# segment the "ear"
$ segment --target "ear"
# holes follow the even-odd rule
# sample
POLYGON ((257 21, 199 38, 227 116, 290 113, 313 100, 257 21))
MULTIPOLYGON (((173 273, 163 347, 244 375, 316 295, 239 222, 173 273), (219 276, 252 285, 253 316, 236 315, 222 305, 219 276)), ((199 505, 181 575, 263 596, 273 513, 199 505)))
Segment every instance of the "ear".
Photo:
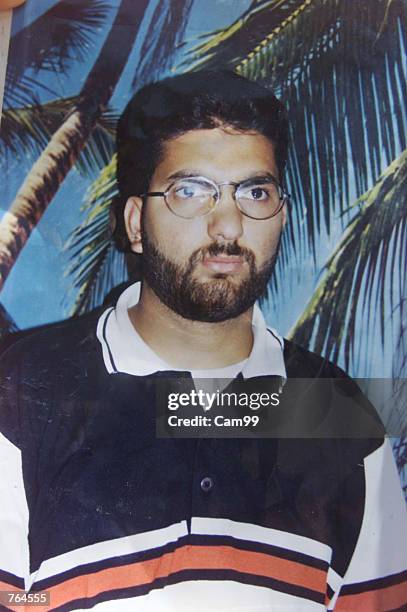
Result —
POLYGON ((132 251, 136 253, 142 253, 141 228, 141 215, 143 203, 142 197, 133 196, 127 199, 124 211, 124 218, 127 235, 129 239, 132 251))

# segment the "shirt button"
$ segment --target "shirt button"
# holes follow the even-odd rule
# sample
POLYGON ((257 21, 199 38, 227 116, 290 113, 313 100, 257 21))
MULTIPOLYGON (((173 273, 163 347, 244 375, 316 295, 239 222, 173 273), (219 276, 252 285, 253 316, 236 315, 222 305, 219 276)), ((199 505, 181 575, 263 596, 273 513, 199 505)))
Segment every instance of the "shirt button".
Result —
POLYGON ((200 486, 202 491, 206 493, 210 491, 213 488, 214 484, 213 479, 209 477, 204 477, 201 481, 200 486))

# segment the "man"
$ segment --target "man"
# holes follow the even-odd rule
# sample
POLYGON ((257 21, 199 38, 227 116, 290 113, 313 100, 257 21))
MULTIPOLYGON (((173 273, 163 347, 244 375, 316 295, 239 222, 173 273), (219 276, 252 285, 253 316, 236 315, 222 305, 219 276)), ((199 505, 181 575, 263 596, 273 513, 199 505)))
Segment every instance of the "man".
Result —
POLYGON ((121 197, 116 206, 116 239, 132 258, 142 258, 142 283, 133 283, 113 306, 76 320, 46 327, 19 340, 3 355, 1 419, 3 480, 0 563, 4 590, 23 588, 49 592, 50 609, 169 610, 401 610, 407 601, 405 584, 406 548, 401 542, 406 524, 405 510, 390 447, 381 434, 349 438, 349 427, 372 417, 371 407, 341 370, 269 330, 255 301, 262 295, 272 272, 287 214, 283 176, 287 153, 287 124, 283 107, 268 90, 230 73, 200 73, 172 78, 144 88, 130 101, 118 127, 118 181, 121 197), (350 397, 353 408, 347 417, 331 400, 336 383, 330 383, 316 411, 303 399, 261 412, 273 422, 271 437, 206 437, 202 430, 190 438, 156 436, 156 408, 161 382, 192 392, 196 381, 207 378, 211 387, 253 389, 270 382, 284 397, 292 379, 339 380, 344 405, 350 397))

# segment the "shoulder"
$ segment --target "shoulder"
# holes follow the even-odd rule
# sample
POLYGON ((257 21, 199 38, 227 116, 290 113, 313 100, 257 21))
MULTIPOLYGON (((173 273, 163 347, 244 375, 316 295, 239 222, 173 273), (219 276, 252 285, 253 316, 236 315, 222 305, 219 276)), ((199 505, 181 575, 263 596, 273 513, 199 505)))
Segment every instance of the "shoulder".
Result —
POLYGON ((284 338, 284 357, 288 378, 345 378, 350 380, 349 376, 337 365, 325 358, 311 351, 310 351, 290 340, 284 338))
POLYGON ((96 335, 97 323, 103 309, 98 309, 86 315, 14 333, 3 338, 0 344, 0 369, 1 373, 18 369, 20 373, 24 372, 28 378, 37 377, 41 374, 45 375, 51 372, 65 367, 69 361, 74 361, 79 365, 85 361, 89 363, 89 359, 92 355, 101 354, 96 335))
POLYGON ((284 340, 284 355, 288 382, 288 386, 291 390, 291 396, 295 399, 301 397, 301 406, 309 410, 309 415, 319 416, 321 420, 316 430, 316 435, 324 437, 337 437, 345 439, 359 439, 357 446, 363 445, 370 448, 370 452, 382 444, 385 433, 385 429, 379 415, 367 396, 363 393, 357 383, 338 366, 327 359, 302 347, 291 341, 284 340))
POLYGON ((99 310, 84 316, 19 332, 7 339, 8 346, 4 347, 0 357, 0 431, 13 443, 19 447, 22 439, 29 447, 34 440, 39 439, 50 423, 57 424, 61 418, 67 428, 67 415, 72 426, 76 421, 74 414, 79 414, 83 403, 95 387, 95 381, 102 381, 104 369, 102 352, 96 333, 97 322, 101 314, 99 310))

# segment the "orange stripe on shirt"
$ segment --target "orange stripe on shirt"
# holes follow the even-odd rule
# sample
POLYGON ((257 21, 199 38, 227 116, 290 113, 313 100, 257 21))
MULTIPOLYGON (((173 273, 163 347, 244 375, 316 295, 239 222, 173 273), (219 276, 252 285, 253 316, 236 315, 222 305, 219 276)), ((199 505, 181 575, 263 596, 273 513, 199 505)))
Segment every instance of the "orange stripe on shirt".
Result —
MULTIPOLYGON (((14 605, 8 601, 12 598, 7 594, 14 593, 25 593, 24 589, 21 589, 3 581, 0 581, 0 591, 2 591, 1 595, 0 602, 3 606, 12 612, 32 612, 33 608, 33 603, 25 605, 23 603, 19 603, 14 605)), ((50 609, 50 605, 42 605, 36 602, 34 609, 37 612, 45 612, 50 609)))
POLYGON ((364 612, 382 612, 399 608, 404 604, 407 606, 407 581, 401 583, 383 588, 356 594, 343 595, 338 598, 335 610, 360 610, 364 612))
POLYGON ((22 591, 22 589, 11 584, 0 580, 0 590, 3 591, 22 591))
POLYGON ((1 595, 1 604, 6 607, 10 610, 15 611, 21 610, 23 609, 20 605, 18 608, 9 604, 8 603, 7 592, 23 592, 22 589, 21 589, 3 581, 0 581, 0 591, 4 591, 1 595))
POLYGON ((300 563, 276 557, 263 553, 239 550, 229 546, 218 546, 220 547, 186 545, 173 552, 164 554, 160 557, 123 566, 106 569, 70 579, 49 589, 51 596, 51 606, 56 607, 77 599, 90 598, 104 592, 151 584, 156 580, 184 570, 232 570, 238 572, 271 578, 324 593, 326 588, 326 571, 304 565, 300 563))

